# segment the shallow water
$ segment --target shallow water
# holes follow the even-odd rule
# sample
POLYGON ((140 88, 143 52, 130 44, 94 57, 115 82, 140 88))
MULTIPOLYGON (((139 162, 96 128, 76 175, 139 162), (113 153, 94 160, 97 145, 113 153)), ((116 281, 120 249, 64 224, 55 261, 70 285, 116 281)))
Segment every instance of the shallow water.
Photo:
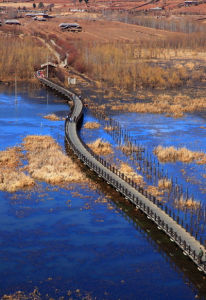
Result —
MULTIPOLYGON (((160 233, 153 227, 145 217, 140 215, 118 194, 105 184, 88 172, 87 175, 93 178, 94 182, 93 189, 86 185, 72 184, 65 188, 60 188, 40 182, 33 190, 14 193, 0 192, 0 295, 13 292, 20 289, 26 292, 31 292, 36 286, 45 299, 52 297, 56 299, 63 295, 68 300, 67 294, 70 289, 72 299, 80 299, 88 293, 94 298, 101 299, 194 299, 196 294, 204 295, 204 279, 191 263, 182 265, 183 255, 160 233)), ((29 96, 27 91, 19 92, 16 100, 13 91, 1 91, 0 98, 0 150, 19 144, 27 134, 48 134, 52 136, 64 147, 64 121, 53 122, 42 117, 47 114, 52 113, 64 116, 68 113, 68 105, 55 101, 61 98, 45 90, 35 91, 29 96)), ((144 123, 148 122, 148 126, 142 125, 138 116, 138 124, 135 116, 121 115, 121 120, 134 134, 138 134, 143 143, 159 143, 155 140, 148 140, 147 133, 154 129, 155 119, 150 127, 149 121, 144 118, 144 123)), ((92 141, 100 135, 114 144, 111 137, 101 128, 97 130, 82 130, 82 135, 85 141, 92 141)), ((95 119, 88 113, 85 117, 84 122, 95 119)), ((169 135, 169 126, 163 129, 169 135)), ((156 137, 153 131, 152 136, 156 137)))

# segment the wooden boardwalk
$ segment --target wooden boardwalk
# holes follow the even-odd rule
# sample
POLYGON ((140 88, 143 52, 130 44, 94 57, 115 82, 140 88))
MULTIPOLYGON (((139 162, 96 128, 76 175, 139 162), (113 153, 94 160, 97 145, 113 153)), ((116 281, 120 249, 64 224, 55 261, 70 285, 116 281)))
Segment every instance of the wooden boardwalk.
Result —
POLYGON ((73 101, 73 106, 71 114, 67 118, 65 122, 65 132, 66 138, 70 146, 79 159, 99 176, 103 178, 107 183, 111 185, 127 199, 131 201, 135 206, 146 214, 148 218, 154 222, 160 230, 164 231, 169 237, 171 241, 176 243, 183 251, 184 255, 187 255, 197 266, 198 270, 204 272, 206 275, 206 261, 205 256, 206 251, 203 245, 181 226, 177 221, 172 218, 171 212, 162 209, 159 201, 133 182, 117 169, 112 166, 99 156, 94 154, 80 138, 77 130, 77 126, 83 114, 83 104, 81 99, 75 94, 45 78, 38 78, 45 85, 60 93, 69 99, 73 101), (204 254, 200 262, 199 256, 200 248, 202 249, 204 254))

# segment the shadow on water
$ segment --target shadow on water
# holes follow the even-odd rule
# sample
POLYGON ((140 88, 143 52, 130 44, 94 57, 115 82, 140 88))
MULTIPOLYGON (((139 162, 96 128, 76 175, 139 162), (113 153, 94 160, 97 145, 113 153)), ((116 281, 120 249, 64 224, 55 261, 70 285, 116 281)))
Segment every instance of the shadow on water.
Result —
MULTIPOLYGON (((115 209, 130 223, 132 223, 136 230, 142 234, 157 252, 158 251, 162 256, 170 265, 173 269, 183 277, 183 279, 190 288, 198 294, 197 298, 206 299, 206 277, 202 272, 198 271, 196 265, 186 256, 183 253, 180 249, 175 243, 170 241, 169 237, 162 231, 158 229, 156 225, 150 220, 146 216, 144 213, 139 210, 137 210, 135 206, 127 200, 118 192, 112 187, 106 183, 103 179, 96 176, 96 174, 83 164, 79 164, 82 172, 86 173, 87 177, 95 182, 95 185, 97 185, 99 190, 107 196, 111 196, 111 200, 112 205, 115 205, 115 209)), ((77 158, 69 147, 67 142, 65 139, 65 149, 67 154, 73 159, 77 161, 77 158)))

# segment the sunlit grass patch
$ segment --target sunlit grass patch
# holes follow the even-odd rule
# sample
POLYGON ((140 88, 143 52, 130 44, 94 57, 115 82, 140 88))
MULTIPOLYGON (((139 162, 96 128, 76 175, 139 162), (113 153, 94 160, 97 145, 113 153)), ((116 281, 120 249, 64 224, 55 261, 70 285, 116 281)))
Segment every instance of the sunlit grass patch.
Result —
POLYGON ((64 154, 59 145, 55 142, 53 138, 49 136, 27 136, 23 141, 23 148, 27 151, 28 165, 28 172, 33 178, 41 181, 45 181, 52 184, 63 184, 69 182, 85 182, 86 178, 79 168, 71 159, 71 158, 64 154))
POLYGON ((89 129, 98 129, 100 126, 101 125, 97 122, 87 122, 86 124, 85 122, 84 128, 89 129))
POLYGON ((120 166, 120 167, 119 171, 123 173, 129 178, 139 185, 144 185, 144 182, 143 177, 135 172, 132 167, 127 164, 122 162, 120 166))
POLYGON ((92 143, 89 143, 88 145, 95 154, 102 155, 107 155, 113 153, 113 151, 111 145, 107 142, 104 141, 100 138, 97 139, 97 140, 92 143))
POLYGON ((180 199, 175 199, 175 203, 174 201, 176 207, 180 209, 188 208, 189 209, 196 209, 200 208, 201 204, 199 201, 196 201, 191 198, 186 199, 182 196, 181 195, 180 199))
POLYGON ((114 129, 114 127, 112 126, 106 126, 105 125, 104 130, 109 131, 113 131, 114 129))
POLYGON ((33 179, 28 175, 25 174, 23 168, 20 168, 21 164, 22 166, 22 161, 23 155, 20 147, 13 147, 0 152, 0 190, 4 191, 13 192, 24 188, 33 186, 35 183, 33 179))
POLYGON ((61 118, 54 114, 49 114, 45 116, 44 117, 44 118, 52 121, 57 121, 61 120, 61 118))
POLYGON ((29 187, 33 186, 35 183, 33 179, 20 170, 5 170, 4 173, 0 174, 0 190, 11 192, 15 192, 15 191, 23 189, 29 187))
POLYGON ((124 103, 124 104, 116 102, 113 103, 110 108, 115 111, 122 111, 142 113, 167 114, 165 115, 170 116, 177 118, 182 117, 186 113, 190 113, 192 112, 206 110, 206 97, 191 98, 188 96, 180 94, 173 96, 165 94, 156 96, 154 94, 151 100, 150 98, 150 102, 144 102, 130 103, 128 106, 128 103, 124 103))
POLYGON ((159 189, 157 186, 148 185, 146 189, 147 189, 147 192, 156 197, 158 197, 158 198, 156 199, 161 200, 163 199, 157 196, 159 196, 164 194, 164 191, 159 189))
POLYGON ((172 185, 172 181, 169 179, 160 179, 158 182, 158 188, 161 190, 167 190, 171 189, 172 185))
POLYGON ((6 150, 0 151, 0 167, 9 168, 11 168, 16 167, 21 165, 21 159, 23 156, 23 154, 21 152, 21 148, 19 147, 14 147, 12 148, 7 148, 6 150))
POLYGON ((195 152, 191 151, 184 147, 178 149, 172 146, 170 147, 164 147, 160 145, 154 149, 154 154, 157 155, 158 158, 160 162, 172 162, 181 161, 187 163, 195 161, 196 163, 200 164, 204 164, 206 161, 206 154, 202 152, 195 152))

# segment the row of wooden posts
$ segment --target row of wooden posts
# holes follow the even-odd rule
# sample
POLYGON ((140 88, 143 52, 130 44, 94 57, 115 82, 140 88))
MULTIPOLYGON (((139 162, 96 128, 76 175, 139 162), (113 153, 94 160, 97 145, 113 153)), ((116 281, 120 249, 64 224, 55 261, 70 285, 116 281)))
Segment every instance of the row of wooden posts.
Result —
POLYGON ((110 127, 110 130, 106 131, 111 135, 118 146, 127 146, 129 150, 126 156, 131 159, 131 163, 134 164, 135 163, 138 168, 139 172, 146 176, 148 184, 152 184, 156 186, 158 184, 158 180, 163 179, 171 179, 171 188, 168 193, 164 195, 164 199, 167 203, 161 203, 162 207, 168 209, 166 210, 171 210, 172 214, 175 220, 179 223, 197 239, 204 244, 204 238, 206 231, 206 207, 202 203, 199 207, 193 208, 189 208, 182 206, 183 207, 178 206, 178 202, 182 199, 186 202, 190 199, 194 202, 194 196, 189 194, 188 188, 184 189, 183 185, 178 183, 178 178, 169 177, 168 171, 164 169, 152 152, 144 146, 140 145, 138 141, 133 137, 129 133, 126 128, 122 128, 119 122, 105 115, 105 113, 100 111, 97 108, 92 111, 98 119, 103 123, 104 127, 110 127))

